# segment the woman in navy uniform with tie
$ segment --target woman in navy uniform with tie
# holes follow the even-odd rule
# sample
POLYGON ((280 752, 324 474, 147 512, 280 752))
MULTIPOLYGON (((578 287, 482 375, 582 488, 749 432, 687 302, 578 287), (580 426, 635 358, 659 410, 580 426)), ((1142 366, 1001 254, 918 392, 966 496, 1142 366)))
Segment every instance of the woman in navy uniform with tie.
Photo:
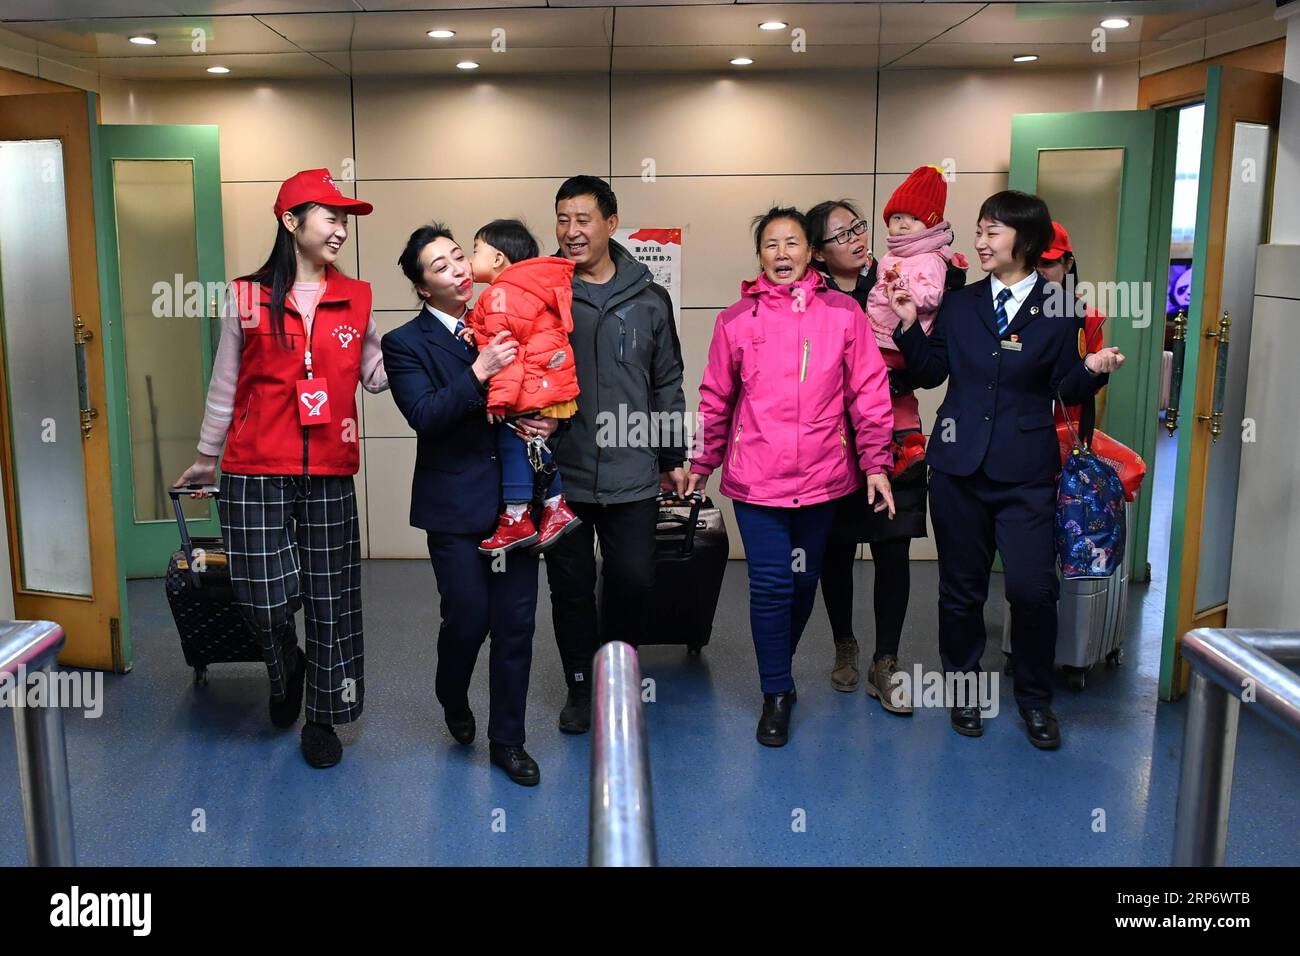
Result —
MULTIPOLYGON (((1073 406, 1091 397, 1124 360, 1114 347, 1082 355, 1080 313, 1061 296, 1048 296, 1035 265, 1054 237, 1048 207, 1039 197, 1008 190, 985 199, 978 216, 975 247, 986 278, 946 296, 928 338, 916 322, 916 309, 903 280, 886 278, 889 301, 901 319, 894 335, 915 383, 928 389, 949 382, 927 447, 931 510, 939 561, 939 638, 943 667, 953 687, 974 687, 986 641, 983 613, 995 549, 1002 554, 1010 612, 1015 697, 1031 743, 1046 750, 1060 746, 1060 730, 1051 706, 1059 585, 1055 570, 1054 515, 1060 459, 1053 415, 1054 396, 1073 406)), ((959 697, 950 703, 952 725, 959 734, 978 737, 983 731, 978 701, 959 697)))

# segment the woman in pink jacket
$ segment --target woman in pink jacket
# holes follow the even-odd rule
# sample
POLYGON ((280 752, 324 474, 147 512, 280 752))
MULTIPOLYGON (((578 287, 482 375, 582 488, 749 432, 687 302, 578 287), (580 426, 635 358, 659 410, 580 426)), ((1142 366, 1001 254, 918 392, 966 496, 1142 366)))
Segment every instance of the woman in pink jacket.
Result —
POLYGON ((796 697, 790 664, 814 602, 822 558, 839 499, 865 486, 873 509, 895 511, 886 470, 890 466, 893 419, 886 369, 865 314, 848 294, 828 290, 823 276, 812 268, 807 219, 795 208, 774 208, 755 220, 755 241, 762 272, 741 286, 741 300, 718 315, 701 386, 700 425, 689 490, 703 490, 712 471, 722 466, 721 492, 732 499, 747 557, 751 596, 751 626, 765 702, 756 735, 761 744, 780 747, 787 742, 791 709, 796 697), (845 409, 854 434, 846 428, 845 409))

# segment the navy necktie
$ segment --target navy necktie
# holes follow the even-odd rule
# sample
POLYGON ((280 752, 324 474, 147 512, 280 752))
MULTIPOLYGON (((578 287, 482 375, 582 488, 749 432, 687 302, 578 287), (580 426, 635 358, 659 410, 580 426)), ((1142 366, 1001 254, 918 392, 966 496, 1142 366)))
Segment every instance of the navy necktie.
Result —
POLYGON ((1012 292, 1010 288, 1004 288, 998 293, 995 305, 995 315, 997 322, 999 335, 1005 334, 1010 324, 1006 309, 1006 302, 1012 296, 1012 292))
POLYGON ((462 334, 466 327, 464 322, 458 319, 453 333, 462 346, 465 351, 470 351, 470 347, 463 337, 462 334))

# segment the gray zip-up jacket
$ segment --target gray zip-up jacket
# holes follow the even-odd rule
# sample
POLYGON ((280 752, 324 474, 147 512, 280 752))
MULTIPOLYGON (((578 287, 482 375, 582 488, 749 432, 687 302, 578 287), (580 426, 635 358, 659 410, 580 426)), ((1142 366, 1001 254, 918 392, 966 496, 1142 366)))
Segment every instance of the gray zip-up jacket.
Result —
POLYGON ((670 297, 662 287, 653 282, 649 269, 613 240, 608 247, 616 268, 611 294, 602 309, 587 299, 582 283, 575 279, 572 309, 574 328, 570 336, 580 390, 577 415, 550 441, 568 499, 581 503, 618 504, 653 498, 659 491, 659 473, 681 465, 685 457, 685 404, 683 392, 683 363, 670 297))

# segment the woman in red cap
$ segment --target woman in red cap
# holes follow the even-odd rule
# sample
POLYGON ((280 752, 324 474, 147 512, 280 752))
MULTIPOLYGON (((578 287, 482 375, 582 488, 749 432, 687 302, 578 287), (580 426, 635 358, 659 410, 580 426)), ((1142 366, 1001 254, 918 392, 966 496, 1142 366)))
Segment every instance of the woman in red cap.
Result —
MULTIPOLYGON (((1077 261, 1073 253, 1069 234, 1061 223, 1052 221, 1053 239, 1047 250, 1041 254, 1037 270, 1047 283, 1054 283, 1062 288, 1063 294, 1078 300, 1082 309, 1084 322, 1083 336, 1085 353, 1099 352, 1104 346, 1103 324, 1106 316, 1091 306, 1082 304, 1082 293, 1077 289, 1078 283, 1077 261)), ((1064 409, 1058 404, 1055 410, 1057 424, 1064 424, 1066 412, 1075 425, 1079 424, 1082 406, 1074 406, 1064 409)))
POLYGON ((195 462, 175 484, 213 484, 222 447, 219 509, 236 602, 246 623, 261 639, 271 683, 270 717, 277 728, 295 725, 306 693, 306 720, 301 739, 303 756, 312 767, 330 767, 340 760, 343 748, 332 726, 359 718, 364 700, 359 531, 353 476, 360 466, 355 396, 358 382, 373 393, 387 388, 369 284, 343 275, 334 265, 348 234, 348 215, 369 215, 372 205, 341 194, 326 169, 302 170, 282 184, 275 205, 277 232, 272 252, 260 270, 231 282, 195 462), (293 615, 300 603, 306 617, 306 653, 298 646, 293 615))

